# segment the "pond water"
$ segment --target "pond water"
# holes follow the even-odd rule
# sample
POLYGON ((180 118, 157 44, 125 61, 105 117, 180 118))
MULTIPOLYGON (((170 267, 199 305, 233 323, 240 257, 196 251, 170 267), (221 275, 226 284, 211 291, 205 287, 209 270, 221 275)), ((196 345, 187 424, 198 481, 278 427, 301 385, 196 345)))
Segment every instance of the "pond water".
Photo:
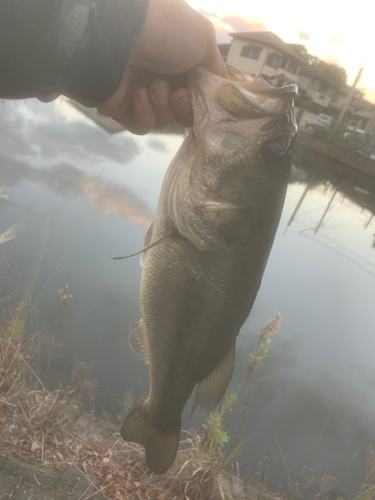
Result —
MULTIPOLYGON (((255 305, 238 338, 235 372, 229 391, 240 393, 258 329, 279 311, 282 319, 279 335, 273 338, 269 356, 256 372, 241 438, 247 438, 240 460, 245 470, 259 471, 264 457, 268 457, 267 475, 272 486, 288 483, 283 454, 293 483, 300 478, 304 467, 311 467, 317 475, 330 474, 338 479, 337 486, 348 495, 355 494, 365 475, 365 445, 375 441, 375 216, 375 190, 370 179, 347 172, 338 166, 326 171, 322 165, 310 161, 306 153, 294 165, 280 226, 255 305), (296 213, 294 208, 306 193, 296 213)), ((143 138, 124 133, 109 135, 64 100, 47 105, 32 100, 5 104, 0 113, 0 185, 9 199, 0 196, 0 234, 15 224, 19 230, 17 238, 0 245, 0 309, 7 310, 16 306, 35 267, 45 236, 48 244, 33 292, 37 302, 31 318, 33 328, 51 329, 57 310, 57 290, 67 284, 73 297, 62 309, 56 339, 61 346, 53 352, 52 376, 55 381, 68 379, 74 356, 93 365, 93 375, 98 381, 96 408, 99 415, 103 407, 112 413, 127 389, 140 393, 148 389, 148 370, 128 346, 128 333, 140 316, 139 299, 140 266, 138 258, 114 262, 110 257, 132 253, 140 249, 144 235, 153 217, 165 170, 184 137, 177 134, 151 134, 143 138)), ((183 428, 200 428, 203 418, 190 417, 189 403, 183 416, 183 428)), ((228 433, 234 434, 241 418, 243 401, 239 401, 228 433)))

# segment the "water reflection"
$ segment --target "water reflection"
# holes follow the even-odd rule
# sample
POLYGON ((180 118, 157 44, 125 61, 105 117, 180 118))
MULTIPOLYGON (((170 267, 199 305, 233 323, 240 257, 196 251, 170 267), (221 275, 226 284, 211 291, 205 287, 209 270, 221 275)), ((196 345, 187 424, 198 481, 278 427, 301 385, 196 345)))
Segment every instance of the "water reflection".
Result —
POLYGON ((111 136, 88 120, 71 120, 69 116, 72 112, 68 106, 61 102, 48 106, 35 100, 18 103, 8 103, 4 105, 5 109, 0 115, 0 153, 4 156, 15 159, 33 160, 44 164, 65 161, 84 167, 92 166, 104 160, 108 160, 121 164, 131 161, 140 153, 139 147, 133 137, 122 135, 111 136))
MULTIPOLYGON (((317 474, 332 474, 347 497, 355 494, 364 474, 364 447, 375 440, 374 412, 375 408, 375 347, 373 298, 375 294, 375 180, 339 166, 327 168, 310 162, 307 154, 296 156, 285 205, 275 243, 253 311, 241 331, 237 344, 237 361, 230 390, 239 393, 258 329, 279 310, 282 318, 280 335, 274 339, 269 358, 257 372, 252 390, 249 412, 240 437, 248 439, 241 459, 254 471, 263 457, 268 455, 268 481, 288 483, 279 442, 293 481, 299 478, 304 466, 313 468, 317 474)), ((7 309, 17 304, 37 258, 48 215, 51 229, 49 249, 35 289, 35 297, 40 296, 32 322, 49 327, 54 321, 56 291, 67 283, 73 297, 62 314, 56 341, 63 345, 55 353, 53 368, 55 381, 68 377, 73 356, 94 364, 94 375, 99 381, 96 402, 99 414, 102 407, 112 411, 127 388, 146 390, 148 381, 147 369, 128 347, 127 334, 139 317, 139 259, 115 262, 109 257, 138 251, 155 209, 164 172, 183 137, 175 135, 154 135, 136 138, 128 134, 108 135, 64 102, 51 106, 26 101, 0 113, 0 186, 6 186, 0 197, 0 234, 22 221, 24 229, 17 238, 0 245, 0 307, 7 309)), ((202 419, 191 419, 188 405, 182 419, 184 428, 199 427, 202 419)), ((240 402, 232 423, 233 430, 242 418, 240 402)))
POLYGON ((87 175, 79 169, 70 164, 61 163, 48 169, 42 169, 31 166, 24 162, 11 160, 0 155, 0 182, 8 187, 15 187, 24 180, 51 191, 65 198, 72 198, 81 197, 84 201, 88 201, 105 214, 115 214, 147 226, 152 222, 152 213, 148 203, 137 196, 132 190, 125 186, 118 186, 98 176, 91 176, 87 175))

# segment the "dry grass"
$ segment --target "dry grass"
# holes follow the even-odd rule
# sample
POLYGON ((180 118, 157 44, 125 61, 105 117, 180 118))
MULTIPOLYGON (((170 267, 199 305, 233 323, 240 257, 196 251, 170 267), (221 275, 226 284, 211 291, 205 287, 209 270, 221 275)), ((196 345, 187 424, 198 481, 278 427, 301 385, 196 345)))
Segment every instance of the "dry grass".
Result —
MULTIPOLYGON (((0 244, 3 244, 16 238, 24 228, 23 224, 19 223, 12 226, 2 233, 0 235, 0 244)), ((1 196, 4 197, 5 195, 1 196)))
MULTIPOLYGON (((97 489, 107 498, 133 500, 173 500, 180 499, 199 500, 203 499, 224 500, 235 498, 229 493, 228 484, 220 475, 218 467, 223 457, 220 447, 207 432, 206 438, 191 434, 183 441, 175 464, 164 476, 153 476, 145 465, 143 448, 137 445, 123 442, 115 427, 108 426, 93 416, 93 411, 90 417, 79 416, 83 408, 93 410, 93 393, 97 383, 90 379, 90 368, 84 363, 74 361, 71 383, 66 387, 50 391, 43 381, 39 364, 41 349, 45 344, 48 359, 50 342, 39 333, 32 335, 26 332, 22 306, 8 314, 0 328, 0 449, 9 451, 31 463, 62 470, 68 466, 75 466, 84 474, 95 476, 97 489)), ((122 411, 128 410, 131 393, 128 400, 123 402, 122 411)), ((90 498, 83 496, 82 500, 90 498)), ((54 334, 57 326, 55 322, 54 334)))
MULTIPOLYGON (((31 335, 26 330, 22 306, 7 315, 0 327, 0 450, 6 450, 27 461, 44 467, 62 470, 69 466, 75 467, 85 475, 94 477, 96 489, 107 499, 130 500, 250 500, 273 499, 298 500, 317 483, 311 470, 306 469, 301 482, 292 485, 291 480, 286 493, 279 497, 268 495, 265 478, 267 463, 265 463, 263 472, 255 476, 252 487, 233 477, 229 479, 222 471, 222 467, 234 458, 236 453, 235 442, 238 432, 225 454, 223 447, 227 439, 228 416, 236 399, 231 395, 217 412, 212 413, 207 421, 205 435, 189 434, 181 443, 176 462, 166 474, 158 477, 150 473, 145 463, 143 446, 123 442, 117 427, 99 420, 94 415, 94 393, 97 383, 90 376, 91 367, 84 363, 74 360, 71 381, 67 386, 51 390, 45 385, 39 361, 42 346, 46 346, 46 358, 50 358, 51 340, 56 334, 57 320, 49 340, 38 333, 31 335), (92 412, 82 414, 83 409, 92 412)), ((250 388, 255 367, 261 364, 268 353, 270 345, 269 336, 277 332, 281 318, 277 315, 258 334, 258 342, 247 371, 246 377, 250 388)), ((370 500, 375 497, 375 455, 372 449, 367 448, 367 473, 364 483, 355 500, 370 500)), ((341 493, 333 488, 335 481, 331 476, 323 476, 315 500, 332 500, 332 491, 341 493)), ((133 394, 129 391, 119 407, 118 421, 122 420, 134 401, 133 394)), ((58 303, 58 315, 65 298, 61 290, 58 303)), ((244 410, 244 416, 250 399, 248 389, 244 410)), ((89 500, 93 494, 86 493, 79 500, 89 500)))

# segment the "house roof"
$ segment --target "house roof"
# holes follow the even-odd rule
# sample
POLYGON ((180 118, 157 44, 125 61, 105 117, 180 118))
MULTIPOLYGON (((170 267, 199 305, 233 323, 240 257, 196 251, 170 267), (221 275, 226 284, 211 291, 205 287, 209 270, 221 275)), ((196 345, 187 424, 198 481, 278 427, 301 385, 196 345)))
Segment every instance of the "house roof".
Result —
POLYGON ((245 39, 251 41, 263 43, 263 44, 275 47, 293 57, 301 62, 306 62, 306 58, 300 53, 296 50, 291 47, 275 34, 269 31, 261 31, 255 32, 229 33, 234 38, 238 38, 245 39))
POLYGON ((297 83, 297 79, 294 79, 294 80, 286 76, 284 73, 280 73, 280 74, 273 76, 272 78, 281 80, 282 81, 289 84, 295 84, 297 83))
POLYGON ((351 114, 354 116, 361 118, 370 119, 374 116, 374 112, 372 111, 355 111, 351 114))

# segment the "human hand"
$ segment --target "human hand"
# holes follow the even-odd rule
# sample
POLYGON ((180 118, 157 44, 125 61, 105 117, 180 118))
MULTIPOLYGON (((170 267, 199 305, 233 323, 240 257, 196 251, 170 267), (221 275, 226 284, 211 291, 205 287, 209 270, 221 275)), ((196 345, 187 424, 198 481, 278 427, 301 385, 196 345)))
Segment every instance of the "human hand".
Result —
POLYGON ((210 21, 199 14, 183 0, 149 0, 149 7, 140 39, 118 91, 108 100, 98 108, 99 113, 110 116, 134 134, 143 135, 154 129, 162 128, 175 121, 184 126, 192 126, 193 118, 189 92, 186 86, 186 72, 198 64, 202 64, 208 69, 219 76, 227 77, 227 70, 217 46, 214 28, 210 21))

